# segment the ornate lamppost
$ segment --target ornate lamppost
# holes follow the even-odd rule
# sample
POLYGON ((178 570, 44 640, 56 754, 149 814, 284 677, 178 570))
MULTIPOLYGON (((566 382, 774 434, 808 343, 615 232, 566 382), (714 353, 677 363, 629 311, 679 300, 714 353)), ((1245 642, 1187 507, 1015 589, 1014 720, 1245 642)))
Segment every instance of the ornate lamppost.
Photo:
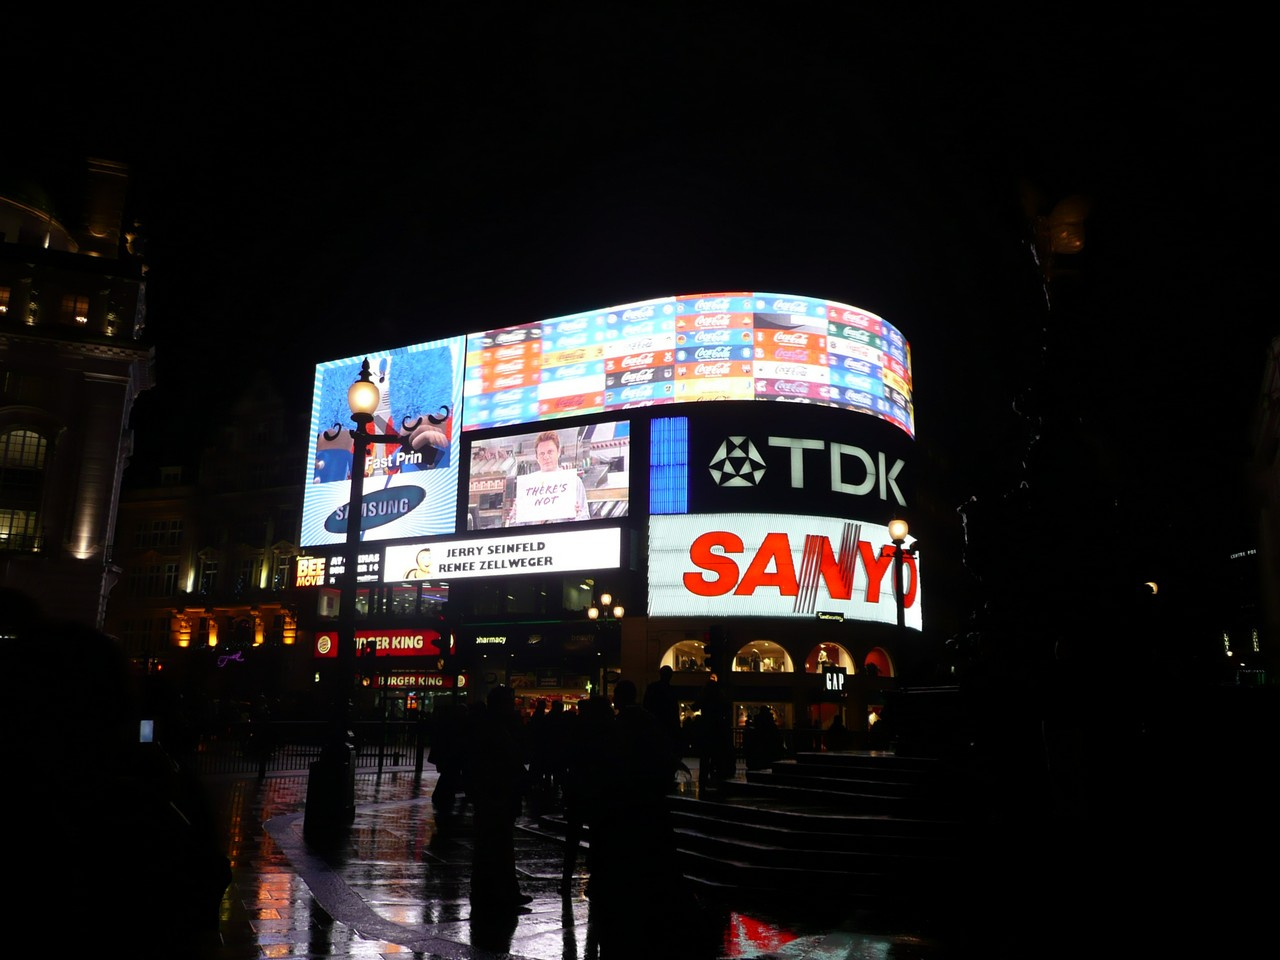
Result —
MULTIPOLYGON (((602 626, 606 627, 611 637, 620 631, 620 622, 625 614, 625 607, 619 603, 614 603, 615 598, 608 592, 599 595, 599 605, 593 604, 587 610, 588 619, 597 624, 597 637, 599 641, 602 626)), ((602 647, 598 652, 602 656, 600 692, 608 698, 608 683, 609 657, 602 647)), ((612 644, 608 650, 612 653, 612 644)), ((601 647, 598 641, 597 647, 601 647)))
MULTIPOLYGON (((304 835, 311 839, 321 839, 349 826, 354 820, 354 782, 355 762, 354 733, 351 727, 350 700, 357 673, 355 631, 359 552, 363 509, 363 486, 370 443, 398 442, 409 447, 414 432, 423 425, 424 417, 403 425, 401 433, 377 434, 373 417, 382 396, 372 378, 368 359, 364 359, 360 373, 348 390, 348 402, 355 427, 346 429, 353 441, 349 499, 346 511, 344 565, 340 587, 337 638, 337 663, 332 677, 330 730, 320 757, 310 765, 304 819, 304 835)), ((437 427, 448 419, 448 408, 444 408, 441 416, 428 415, 425 419, 437 427)), ((335 440, 343 428, 338 424, 324 434, 327 440, 335 440)))
POLYGON ((903 555, 914 555, 915 547, 905 547, 904 543, 909 531, 909 526, 906 520, 897 517, 888 523, 889 535, 893 545, 893 579, 898 631, 905 632, 905 598, 903 580, 903 555))

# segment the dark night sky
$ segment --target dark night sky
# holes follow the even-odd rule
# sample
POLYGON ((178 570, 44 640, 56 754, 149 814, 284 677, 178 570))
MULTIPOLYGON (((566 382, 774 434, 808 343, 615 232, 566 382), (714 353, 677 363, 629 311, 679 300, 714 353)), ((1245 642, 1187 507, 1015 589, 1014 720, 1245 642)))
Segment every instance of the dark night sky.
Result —
POLYGON ((138 403, 139 451, 156 441, 146 431, 164 410, 210 417, 222 382, 263 361, 304 404, 314 362, 448 334, 673 293, 750 289, 828 297, 878 311, 904 331, 914 348, 919 433, 951 445, 955 496, 1017 479, 1011 400, 1026 388, 1052 385, 1024 363, 1046 348, 1064 373, 1053 385, 1091 432, 1123 443, 1134 486, 1160 479, 1170 509, 1209 496, 1208 511, 1231 482, 1217 463, 1239 459, 1273 324, 1265 297, 1275 246, 1276 186, 1263 139, 1274 126, 1258 32, 1169 6, 1142 20, 1089 19, 1068 9, 977 17, 951 9, 826 15, 802 4, 774 17, 714 11, 714 5, 625 4, 571 13, 474 5, 462 12, 419 3, 398 14, 317 4, 288 15, 246 7, 193 24, 168 11, 87 29, 33 57, 25 103, 51 157, 102 155, 130 162, 150 249, 149 313, 160 385, 138 403), (1043 206, 1075 192, 1093 198, 1080 267, 1088 288, 1070 315, 1044 311, 1023 228, 1020 183, 1039 191, 1043 206), (992 480, 971 471, 1004 458, 1015 465, 992 480))

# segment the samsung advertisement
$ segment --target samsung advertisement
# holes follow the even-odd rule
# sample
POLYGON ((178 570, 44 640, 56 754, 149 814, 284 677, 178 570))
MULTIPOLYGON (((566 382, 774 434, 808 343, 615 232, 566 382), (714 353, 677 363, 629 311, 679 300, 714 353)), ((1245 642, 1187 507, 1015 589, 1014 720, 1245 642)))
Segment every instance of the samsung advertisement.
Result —
MULTIPOLYGON (((885 525, 828 517, 768 514, 698 514, 679 516, 652 516, 649 527, 649 614, 655 616, 740 616, 816 618, 820 614, 840 614, 844 619, 897 624, 897 603, 894 587, 894 548, 885 525)), ((922 630, 918 557, 904 552, 902 560, 903 600, 906 627, 922 630)))
POLYGON ((313 396, 307 483, 303 505, 302 546, 345 543, 353 447, 351 414, 347 394, 367 357, 380 400, 369 433, 397 437, 394 441, 370 443, 364 466, 362 540, 369 541, 448 534, 455 532, 459 458, 458 413, 462 395, 464 338, 457 337, 317 365, 313 396))

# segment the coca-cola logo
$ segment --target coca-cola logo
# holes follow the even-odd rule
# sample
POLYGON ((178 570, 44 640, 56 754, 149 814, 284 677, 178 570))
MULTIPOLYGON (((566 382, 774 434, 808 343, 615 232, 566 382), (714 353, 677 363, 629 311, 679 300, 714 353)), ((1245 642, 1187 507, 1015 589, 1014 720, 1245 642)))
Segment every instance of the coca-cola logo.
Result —
POLYGON ((725 376, 729 374, 732 366, 730 362, 723 362, 721 363, 700 363, 695 368, 695 375, 712 377, 725 376))
POLYGON ((654 308, 651 304, 647 306, 629 309, 623 312, 622 316, 623 322, 633 322, 654 317, 654 308))
POLYGON ((623 369, 650 366, 654 363, 654 354, 650 351, 649 353, 637 354, 626 357, 622 360, 621 365, 623 369))
POLYGON ((521 371, 524 369, 525 363, 523 359, 519 359, 496 363, 494 369, 497 374, 507 374, 521 371))
POLYGON ((782 360, 788 360, 800 362, 806 362, 808 359, 808 351, 804 349, 788 348, 782 348, 775 351, 775 359, 782 360))
POLYGON ((729 298, 707 298, 696 301, 694 305, 695 312, 702 313, 719 312, 728 311, 731 305, 729 298))
POLYGON ((588 322, 587 318, 576 318, 568 320, 562 321, 554 325, 553 332, 557 334, 566 334, 575 333, 586 330, 588 322))
POLYGON ((493 386, 497 389, 519 386, 523 385, 523 377, 519 375, 508 376, 500 377, 495 380, 493 386))
POLYGON ((779 380, 774 382, 773 387, 775 392, 786 395, 801 396, 808 396, 812 386, 807 382, 791 380, 779 380))
POLYGON ((579 378, 587 375, 587 368, 585 364, 579 363, 555 368, 554 378, 558 380, 571 379, 579 378))
POLYGON ((871 375, 871 366, 867 361, 850 358, 844 358, 842 365, 847 370, 858 373, 867 375, 871 375))
POLYGON ((650 392, 647 386, 630 386, 621 390, 619 394, 619 399, 625 401, 646 398, 650 396, 650 392))
POLYGON ((787 314, 803 314, 807 312, 808 305, 803 301, 797 300, 788 300, 780 299, 774 301, 771 308, 773 312, 787 314))
POLYGON ((871 394, 865 392, 852 390, 845 390, 843 396, 846 402, 856 406, 869 407, 873 406, 871 394))
POLYGON ((630 371, 621 375, 621 383, 625 385, 628 384, 635 384, 648 383, 652 381, 654 376, 654 370, 651 366, 650 368, 639 369, 630 371))
POLYGON ((585 346, 588 342, 588 335, 584 332, 582 333, 576 333, 566 337, 558 338, 557 345, 559 348, 580 347, 585 346))
POLYGON ((732 322, 732 314, 726 313, 719 313, 715 314, 702 315, 695 318, 694 326, 700 329, 720 329, 728 327, 732 322))
POLYGON ((493 356, 495 360, 507 360, 509 359, 523 357, 524 353, 523 343, 518 345, 501 347, 494 350, 493 356))
POLYGON ((650 320, 645 322, 637 323, 629 325, 623 328, 622 333, 623 337, 629 337, 650 334, 654 333, 654 321, 650 320))
POLYGON ((863 314, 848 310, 844 311, 839 319, 845 323, 865 329, 873 328, 874 324, 871 318, 863 314))
POLYGON ((694 344, 711 346, 721 344, 726 344, 730 341, 731 332, 726 329, 696 331, 689 337, 682 337, 681 342, 687 339, 691 339, 694 344))
POLYGON ((694 354, 694 359, 700 361, 727 360, 732 358, 732 348, 728 346, 722 346, 718 347, 702 347, 696 350, 694 354))
POLYGON ((808 335, 804 333, 777 331, 773 337, 773 343, 778 344, 797 346, 808 346, 808 335))
POLYGON ((774 375, 781 377, 803 379, 807 376, 807 370, 802 366, 791 364, 777 364, 774 369, 774 375))

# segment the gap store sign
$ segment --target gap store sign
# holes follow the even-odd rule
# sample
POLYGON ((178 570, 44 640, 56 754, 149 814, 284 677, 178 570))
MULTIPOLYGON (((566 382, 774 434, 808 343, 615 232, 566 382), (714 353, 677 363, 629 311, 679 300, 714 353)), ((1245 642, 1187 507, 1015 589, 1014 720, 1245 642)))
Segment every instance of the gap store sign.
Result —
MULTIPOLYGON (((649 615, 654 616, 745 616, 814 618, 818 610, 839 613, 849 620, 897 624, 897 609, 893 581, 893 546, 886 525, 837 518, 767 514, 701 514, 651 517, 649 528, 649 615)), ((905 625, 922 630, 918 558, 903 553, 905 625)))

